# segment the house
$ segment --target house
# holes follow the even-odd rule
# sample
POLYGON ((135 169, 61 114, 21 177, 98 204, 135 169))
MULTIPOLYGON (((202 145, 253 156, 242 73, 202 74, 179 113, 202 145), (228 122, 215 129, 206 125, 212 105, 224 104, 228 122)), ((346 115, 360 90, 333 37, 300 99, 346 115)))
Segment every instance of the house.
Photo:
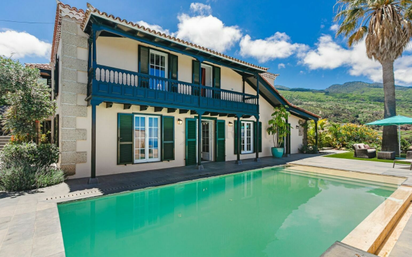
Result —
POLYGON ((265 131, 274 107, 284 105, 290 113, 291 135, 287 138, 285 154, 297 153, 303 138, 301 123, 311 119, 317 121, 319 116, 292 105, 273 86, 276 75, 268 73, 266 68, 251 64, 113 16, 99 10, 89 4, 85 11, 58 2, 57 6, 51 60, 53 86, 58 106, 53 139, 61 149, 60 167, 73 178, 90 177, 92 182, 96 176, 191 165, 201 169, 204 162, 219 162, 236 160, 240 165, 243 159, 254 158, 257 162, 261 156, 270 156, 273 139, 265 131))

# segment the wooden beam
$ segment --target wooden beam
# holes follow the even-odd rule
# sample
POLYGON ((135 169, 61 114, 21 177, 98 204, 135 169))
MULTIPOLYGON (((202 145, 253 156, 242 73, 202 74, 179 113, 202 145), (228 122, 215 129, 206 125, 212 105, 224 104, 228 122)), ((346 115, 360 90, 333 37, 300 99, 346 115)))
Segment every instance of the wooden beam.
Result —
POLYGON ((242 118, 250 118, 252 116, 250 115, 242 115, 242 118))
POLYGON ((176 108, 167 108, 167 112, 170 113, 174 113, 176 110, 176 108))
POLYGON ((236 117, 236 115, 234 114, 228 114, 227 117, 236 117))
POLYGON ((179 114, 185 114, 189 112, 189 110, 179 109, 179 114))
POLYGON ((211 112, 206 112, 202 115, 209 115, 210 113, 211 112))
POLYGON ((217 116, 222 117, 227 117, 229 115, 225 114, 220 114, 217 116))
POLYGON ((106 102, 106 108, 111 108, 113 106, 113 102, 106 102))
POLYGON ((148 106, 141 105, 140 107, 140 111, 146 111, 148 108, 148 106))
POLYGON ((192 115, 197 114, 197 112, 193 110, 191 110, 190 113, 192 115))
POLYGON ((163 107, 155 107, 154 110, 156 112, 161 112, 163 109, 163 107))
POLYGON ((212 116, 218 116, 220 114, 216 113, 213 113, 213 112, 209 115, 212 116))
POLYGON ((124 104, 123 107, 124 105, 123 109, 126 110, 130 109, 131 108, 131 104, 124 104))

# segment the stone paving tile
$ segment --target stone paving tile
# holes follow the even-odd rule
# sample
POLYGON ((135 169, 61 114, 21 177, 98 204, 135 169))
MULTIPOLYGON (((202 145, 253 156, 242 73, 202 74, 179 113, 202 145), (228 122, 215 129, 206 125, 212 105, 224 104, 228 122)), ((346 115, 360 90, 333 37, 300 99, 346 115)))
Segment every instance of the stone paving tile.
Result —
POLYGON ((34 238, 32 253, 31 257, 41 257, 48 256, 53 254, 57 254, 61 253, 62 249, 64 249, 62 234, 60 233, 51 234, 51 235, 35 237, 34 238))
POLYGON ((5 217, 1 217, 0 220, 0 230, 2 230, 7 229, 12 218, 12 216, 9 216, 5 217))
POLYGON ((25 240, 23 239, 13 244, 2 245, 0 249, 0 257, 24 257, 31 256, 32 249, 33 243, 33 238, 29 238, 31 239, 25 240))

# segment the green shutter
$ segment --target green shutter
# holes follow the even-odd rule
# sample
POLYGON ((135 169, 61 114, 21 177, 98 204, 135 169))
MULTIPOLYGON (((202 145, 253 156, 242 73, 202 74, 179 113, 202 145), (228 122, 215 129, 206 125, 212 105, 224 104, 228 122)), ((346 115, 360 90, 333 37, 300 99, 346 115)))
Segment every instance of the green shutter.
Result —
POLYGON ((117 164, 128 164, 133 163, 133 114, 118 114, 118 160, 117 164))
POLYGON ((192 62, 192 83, 196 84, 200 84, 200 63, 201 62, 194 60, 192 62))
MULTIPOLYGON (((195 84, 200 84, 200 70, 199 72, 200 66, 200 62, 195 60, 193 60, 192 63, 192 83, 195 84)), ((199 94, 199 88, 196 88, 192 87, 192 95, 198 96, 199 94)))
MULTIPOLYGON (((220 67, 213 66, 213 87, 216 88, 221 88, 221 71, 220 67)), ((213 95, 214 93, 213 98, 218 99, 220 99, 220 92, 214 90, 213 95)))
MULTIPOLYGON (((259 127, 257 127, 257 123, 255 121, 254 123, 254 138, 257 140, 259 152, 262 152, 262 124, 263 123, 259 122, 259 127)), ((256 152, 256 148, 254 145, 254 152, 256 152)))
POLYGON ((149 74, 149 47, 139 46, 139 71, 140 73, 149 74))
MULTIPOLYGON (((178 80, 178 57, 175 55, 169 54, 169 78, 173 80, 178 80)), ((172 82, 171 81, 170 87, 170 91, 173 92, 178 92, 178 83, 172 82)))
POLYGON ((234 154, 237 154, 238 152, 238 123, 236 119, 234 122, 234 154))
POLYGON ((197 139, 196 127, 197 119, 187 118, 186 121, 186 127, 185 131, 186 137, 185 143, 186 145, 185 149, 186 153, 186 166, 191 165, 195 165, 196 163, 196 151, 197 153, 196 144, 196 137, 197 139))
POLYGON ((225 161, 225 121, 223 120, 217 120, 216 123, 216 154, 215 161, 217 162, 221 162, 225 161))
MULTIPOLYGON (((139 44, 138 56, 139 60, 138 63, 139 73, 148 74, 149 74, 149 49, 148 47, 140 46, 139 44)), ((149 86, 149 82, 147 78, 139 77, 139 86, 142 87, 148 88, 149 86)))
POLYGON ((162 159, 163 161, 174 160, 175 158, 175 145, 174 140, 175 136, 174 129, 174 117, 170 116, 163 116, 162 119, 162 159))

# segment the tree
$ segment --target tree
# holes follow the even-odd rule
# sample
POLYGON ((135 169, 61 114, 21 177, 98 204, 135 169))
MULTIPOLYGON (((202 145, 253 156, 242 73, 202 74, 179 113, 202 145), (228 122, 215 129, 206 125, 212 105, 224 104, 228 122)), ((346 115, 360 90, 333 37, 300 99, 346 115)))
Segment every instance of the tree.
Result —
POLYGON ((14 61, 9 58, 0 57, 0 102, 8 106, 8 108, 4 116, 4 129, 26 141, 31 141, 36 138, 37 131, 36 126, 43 121, 54 114, 56 109, 54 100, 50 97, 51 92, 47 85, 37 82, 40 77, 40 73, 38 69, 24 66, 17 61, 14 61))
MULTIPOLYGON (((394 61, 401 56, 412 35, 412 27, 411 23, 412 15, 412 0, 338 0, 337 3, 339 7, 335 20, 343 20, 336 34, 348 37, 348 45, 351 46, 355 43, 361 41, 366 36, 365 42, 366 46, 367 56, 371 59, 379 61, 382 66, 384 91, 384 117, 388 118, 396 115, 396 108, 394 76, 394 61)), ((395 126, 386 126, 383 130, 382 150, 393 150, 398 151, 397 131, 395 126)))

